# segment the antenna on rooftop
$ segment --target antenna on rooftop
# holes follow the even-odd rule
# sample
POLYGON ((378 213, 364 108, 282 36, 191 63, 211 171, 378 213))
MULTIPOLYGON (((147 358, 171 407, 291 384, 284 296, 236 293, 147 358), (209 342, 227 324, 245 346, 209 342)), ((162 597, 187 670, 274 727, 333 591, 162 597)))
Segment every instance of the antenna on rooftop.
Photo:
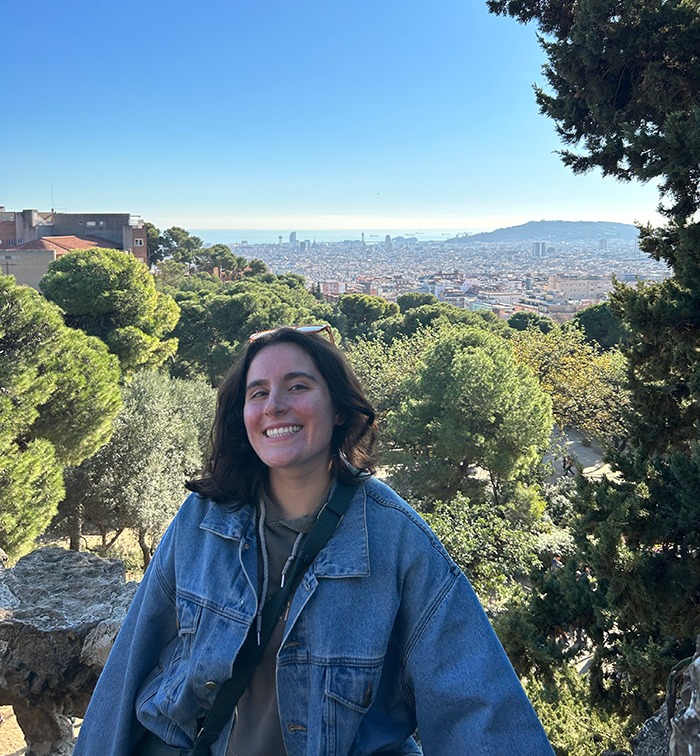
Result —
POLYGON ((51 181, 51 211, 53 214, 54 210, 54 199, 53 188, 53 184, 51 181))

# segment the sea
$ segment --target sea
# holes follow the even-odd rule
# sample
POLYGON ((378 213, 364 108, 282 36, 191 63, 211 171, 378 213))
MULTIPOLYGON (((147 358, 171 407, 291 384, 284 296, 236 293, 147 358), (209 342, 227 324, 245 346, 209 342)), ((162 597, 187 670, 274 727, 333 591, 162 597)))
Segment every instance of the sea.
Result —
MULTIPOLYGON (((350 240, 361 241, 363 229, 345 229, 309 230, 292 228, 275 230, 225 229, 190 229, 190 234, 200 237, 205 244, 240 244, 244 242, 251 244, 278 244, 281 236, 283 243, 288 243, 292 232, 296 232, 296 241, 339 242, 350 240)), ((421 241, 444 241, 459 235, 475 233, 484 229, 417 229, 407 227, 399 229, 374 229, 364 230, 365 243, 383 241, 387 235, 393 238, 401 236, 406 238, 413 237, 421 241)))

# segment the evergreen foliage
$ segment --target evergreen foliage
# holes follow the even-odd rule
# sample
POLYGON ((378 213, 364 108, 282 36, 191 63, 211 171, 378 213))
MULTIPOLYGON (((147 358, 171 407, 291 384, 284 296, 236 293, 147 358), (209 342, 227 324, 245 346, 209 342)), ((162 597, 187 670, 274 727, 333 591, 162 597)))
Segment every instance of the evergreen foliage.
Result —
POLYGON ((53 527, 54 532, 69 535, 73 548, 80 549, 82 532, 99 531, 104 547, 110 546, 125 529, 133 529, 138 535, 145 568, 158 541, 177 510, 185 494, 184 481, 200 469, 212 422, 215 403, 215 391, 202 381, 184 381, 153 372, 140 372, 123 390, 123 408, 114 421, 114 432, 109 442, 81 464, 66 470, 66 493, 53 527))
POLYGON ((597 590, 590 597, 594 619, 587 622, 584 629, 595 649, 591 690, 595 698, 610 701, 641 717, 653 709, 663 690, 666 676, 675 662, 687 655, 700 626, 699 553, 696 542, 700 513, 697 439, 700 419, 700 224, 696 215, 700 205, 700 65, 700 3, 696 0, 624 0, 616 4, 588 2, 571 4, 553 0, 488 0, 491 11, 538 23, 549 62, 544 70, 551 91, 536 90, 541 110, 554 119, 565 143, 578 149, 563 151, 562 158, 576 173, 596 167, 622 180, 660 180, 661 210, 668 222, 663 229, 641 228, 641 249, 670 265, 673 275, 662 283, 616 286, 610 303, 628 331, 629 344, 624 349, 629 364, 630 411, 626 421, 629 441, 610 455, 621 479, 583 486, 577 502, 579 516, 573 526, 581 564, 589 564, 597 590))
POLYGON ((212 288, 206 285, 186 290, 183 286, 194 283, 188 279, 183 280, 181 289, 173 293, 181 311, 180 319, 173 333, 180 344, 171 369, 172 376, 187 378, 202 377, 217 386, 232 363, 239 348, 254 333, 287 324, 297 325, 329 321, 332 313, 330 306, 320 302, 305 288, 303 279, 293 274, 277 276, 267 273, 232 282, 217 282, 212 288))
POLYGON ((436 501, 421 509, 422 514, 452 557, 466 574, 480 599, 492 611, 500 607, 516 588, 516 581, 525 579, 533 566, 537 550, 537 533, 541 512, 541 503, 533 492, 521 486, 512 488, 511 496, 495 503, 490 497, 475 496, 470 499, 460 493, 448 501, 436 501))
POLYGON ((531 328, 538 328, 541 332, 546 334, 554 328, 555 322, 549 317, 529 311, 519 311, 510 316, 507 322, 510 327, 518 331, 525 331, 531 328))
POLYGON ((585 676, 579 674, 572 665, 563 665, 555 670, 549 683, 536 679, 525 680, 525 689, 543 725, 557 756, 599 756, 603 753, 614 752, 627 752, 629 741, 634 729, 629 717, 624 717, 601 708, 591 708, 588 702, 585 676))
POLYGON ((400 312, 404 313, 411 309, 424 305, 430 305, 437 304, 438 300, 433 294, 414 292, 408 292, 398 296, 396 302, 399 307, 400 312))
POLYGON ((619 351, 600 352, 595 346, 586 343, 584 335, 579 329, 556 326, 545 334, 537 327, 516 333, 512 340, 513 349, 517 359, 527 365, 537 377, 542 388, 552 399, 554 421, 559 428, 573 427, 593 438, 609 441, 625 437, 624 417, 629 403, 626 387, 626 361, 619 351))
POLYGON ((351 340, 359 338, 371 332, 373 324, 398 314, 399 308, 397 304, 388 301, 380 297, 363 294, 349 294, 341 297, 336 308, 340 316, 339 329, 345 338, 351 340))
POLYGON ((454 325, 440 331, 424 354, 415 374, 408 377, 399 409, 389 414, 388 427, 395 449, 389 458, 396 466, 393 475, 399 486, 412 498, 449 501, 457 492, 467 492, 475 486, 475 467, 485 471, 495 500, 505 495, 506 483, 526 478, 534 472, 548 443, 552 425, 551 403, 528 368, 516 362, 507 341, 483 329, 454 325))
POLYGON ((581 329, 587 342, 602 349, 607 350, 625 345, 627 343, 626 330, 619 317, 614 313, 610 302, 604 302, 599 304, 592 305, 576 313, 572 321, 574 325, 581 329))
POLYGON ((67 464, 77 464, 107 441, 111 433, 111 422, 120 407, 118 362, 99 340, 64 326, 59 309, 30 288, 16 285, 12 277, 0 275, 0 546, 10 555, 17 555, 29 546, 50 522, 63 495, 63 467, 67 464))
POLYGON ((119 250, 97 248, 69 253, 52 262, 40 283, 41 290, 47 298, 62 308, 67 326, 79 329, 104 341, 112 353, 118 356, 123 374, 129 375, 140 369, 158 367, 175 354, 178 341, 166 337, 178 321, 179 309, 171 297, 156 290, 153 278, 146 267, 135 258, 119 250))

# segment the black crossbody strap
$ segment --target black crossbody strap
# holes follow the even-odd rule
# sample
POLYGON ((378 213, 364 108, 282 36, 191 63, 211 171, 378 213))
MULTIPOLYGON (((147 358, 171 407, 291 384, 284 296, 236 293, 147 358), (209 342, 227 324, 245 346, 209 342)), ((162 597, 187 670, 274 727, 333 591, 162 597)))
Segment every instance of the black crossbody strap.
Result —
POLYGON ((285 584, 268 599, 263 609, 261 634, 259 644, 254 622, 235 661, 232 676, 222 686, 189 753, 193 756, 208 756, 210 746, 216 741, 248 684, 278 621, 300 574, 306 570, 329 539, 341 520, 356 490, 355 486, 338 481, 334 493, 320 512, 312 529, 306 537, 298 554, 293 563, 285 584))

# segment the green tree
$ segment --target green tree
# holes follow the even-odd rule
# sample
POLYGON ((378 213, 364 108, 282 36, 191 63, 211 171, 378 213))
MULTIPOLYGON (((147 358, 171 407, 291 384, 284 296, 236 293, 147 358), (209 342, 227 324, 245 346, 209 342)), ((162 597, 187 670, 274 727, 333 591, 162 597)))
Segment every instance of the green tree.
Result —
POLYGON ((390 459, 397 466, 394 475, 403 489, 419 499, 449 500, 462 490, 468 494, 475 482, 476 467, 486 472, 494 500, 499 500, 510 482, 527 478, 537 466, 548 443, 552 425, 551 403, 528 368, 515 360, 507 341, 485 330, 461 326, 454 326, 440 333, 424 355, 415 376, 407 378, 406 397, 397 411, 389 414, 389 433, 396 448, 390 459))
POLYGON ((538 521, 542 512, 541 503, 532 489, 517 487, 510 491, 512 495, 495 502, 489 497, 472 496, 468 498, 460 492, 450 501, 439 501, 422 510, 423 515, 452 557, 468 577, 481 601, 492 610, 498 610, 505 599, 511 595, 516 582, 526 579, 536 558, 538 521))
POLYGON ((269 272, 269 268, 265 262, 257 258, 252 258, 248 263, 243 273, 247 276, 260 276, 269 272))
POLYGON ((163 260, 164 254, 163 244, 159 229, 149 222, 144 223, 147 233, 147 252, 149 265, 153 265, 163 260))
POLYGON ((26 548, 48 525, 63 495, 63 467, 68 464, 77 464, 107 441, 111 433, 111 422, 120 407, 118 363, 99 340, 65 327, 59 310, 30 288, 16 285, 11 277, 0 275, 0 545, 11 555, 16 555, 26 548))
POLYGON ((163 254, 163 257, 171 257, 178 262, 192 263, 197 255, 203 248, 203 241, 199 237, 191 235, 184 229, 180 227, 172 227, 163 232, 160 243, 163 254))
POLYGON ((554 321, 546 316, 529 311, 519 311, 510 316, 507 322, 510 327, 518 331, 525 331, 531 328, 537 328, 543 333, 548 333, 555 325, 554 321))
POLYGON ((438 301, 434 294, 414 292, 408 292, 398 296, 396 302, 402 314, 409 310, 425 305, 429 305, 436 304, 438 301))
POLYGON ((514 351, 518 359, 529 366, 552 401, 555 422, 560 428, 573 427, 594 438, 606 441, 625 436, 624 416, 629 404, 626 388, 626 363, 620 352, 615 350, 602 353, 592 345, 586 343, 583 333, 579 329, 556 327, 546 334, 535 328, 516 334, 512 341, 514 351))
POLYGON ((673 275, 661 283, 615 288, 610 303, 628 331, 627 360, 631 410, 627 419, 627 445, 610 456, 622 479, 591 484, 581 493, 574 531, 582 560, 590 564, 596 587, 594 598, 601 620, 589 626, 595 648, 592 693, 644 716, 660 697, 668 670, 691 649, 700 624, 699 558, 696 537, 700 508, 697 440, 700 411, 700 227, 696 213, 700 207, 700 70, 697 64, 700 17, 698 1, 624 0, 616 4, 540 2, 536 0, 489 0, 491 10, 538 23, 548 61, 545 72, 550 89, 536 91, 541 110, 554 119, 567 148, 561 157, 576 173, 595 168, 623 180, 659 181, 665 228, 641 228, 641 249, 672 267, 673 275))
POLYGON ((202 376, 216 386, 232 362, 237 349, 253 333, 282 325, 327 322, 332 310, 327 304, 318 302, 305 287, 304 280, 298 276, 275 276, 265 272, 261 277, 247 276, 235 282, 221 283, 214 290, 202 288, 196 291, 181 291, 175 294, 181 310, 180 320, 173 334, 179 340, 179 348, 171 369, 173 376, 191 378, 202 376))
POLYGON ((614 312, 609 302, 606 302, 590 306, 576 313, 572 321, 574 325, 581 329, 587 342, 606 350, 621 346, 626 343, 626 332, 620 319, 614 312))
POLYGON ((474 326, 478 328, 486 328, 495 332, 505 333, 508 329, 506 324, 492 312, 484 310, 474 312, 462 309, 448 303, 440 302, 433 304, 425 304, 408 310, 404 313, 391 316, 377 322, 371 331, 385 342, 390 343, 395 338, 412 336, 420 330, 426 328, 440 328, 446 324, 457 323, 474 326))
POLYGON ((406 381, 407 377, 416 373, 423 353, 435 338, 439 327, 421 329, 409 337, 399 336, 387 344, 375 338, 363 337, 344 345, 346 354, 368 397, 378 413, 379 420, 383 423, 387 412, 398 409, 402 399, 406 398, 407 386, 406 381))
POLYGON ((158 262, 157 266, 156 281, 156 286, 160 292, 168 293, 169 289, 178 289, 183 286, 186 278, 189 274, 188 265, 184 263, 175 262, 177 261, 170 259, 158 262))
POLYGON ((156 290, 153 278, 146 267, 133 257, 121 251, 100 248, 73 252, 61 257, 49 265, 48 271, 39 284, 45 296, 63 310, 66 324, 103 340, 112 352, 118 356, 124 374, 130 374, 139 369, 158 367, 177 350, 177 340, 165 337, 174 327, 179 317, 179 308, 171 297, 156 290))
POLYGON ((218 277, 236 277, 243 274, 248 264, 246 258, 234 254, 228 245, 222 244, 215 244, 215 245, 199 251, 193 256, 193 261, 198 270, 203 270, 210 273, 217 272, 218 277))
POLYGON ((153 372, 141 372, 123 390, 123 408, 114 421, 114 432, 109 442, 80 465, 66 470, 66 494, 53 530, 70 534, 72 547, 79 550, 82 533, 96 528, 101 535, 103 547, 110 547, 126 528, 137 532, 145 569, 159 539, 180 505, 185 492, 184 481, 200 469, 215 406, 215 392, 203 382, 184 381, 153 372))
POLYGON ((341 333, 349 339, 358 338, 369 333, 372 326, 376 322, 392 316, 398 314, 399 308, 397 304, 388 301, 380 297, 363 294, 349 294, 341 297, 338 302, 337 307, 342 317, 341 333))

